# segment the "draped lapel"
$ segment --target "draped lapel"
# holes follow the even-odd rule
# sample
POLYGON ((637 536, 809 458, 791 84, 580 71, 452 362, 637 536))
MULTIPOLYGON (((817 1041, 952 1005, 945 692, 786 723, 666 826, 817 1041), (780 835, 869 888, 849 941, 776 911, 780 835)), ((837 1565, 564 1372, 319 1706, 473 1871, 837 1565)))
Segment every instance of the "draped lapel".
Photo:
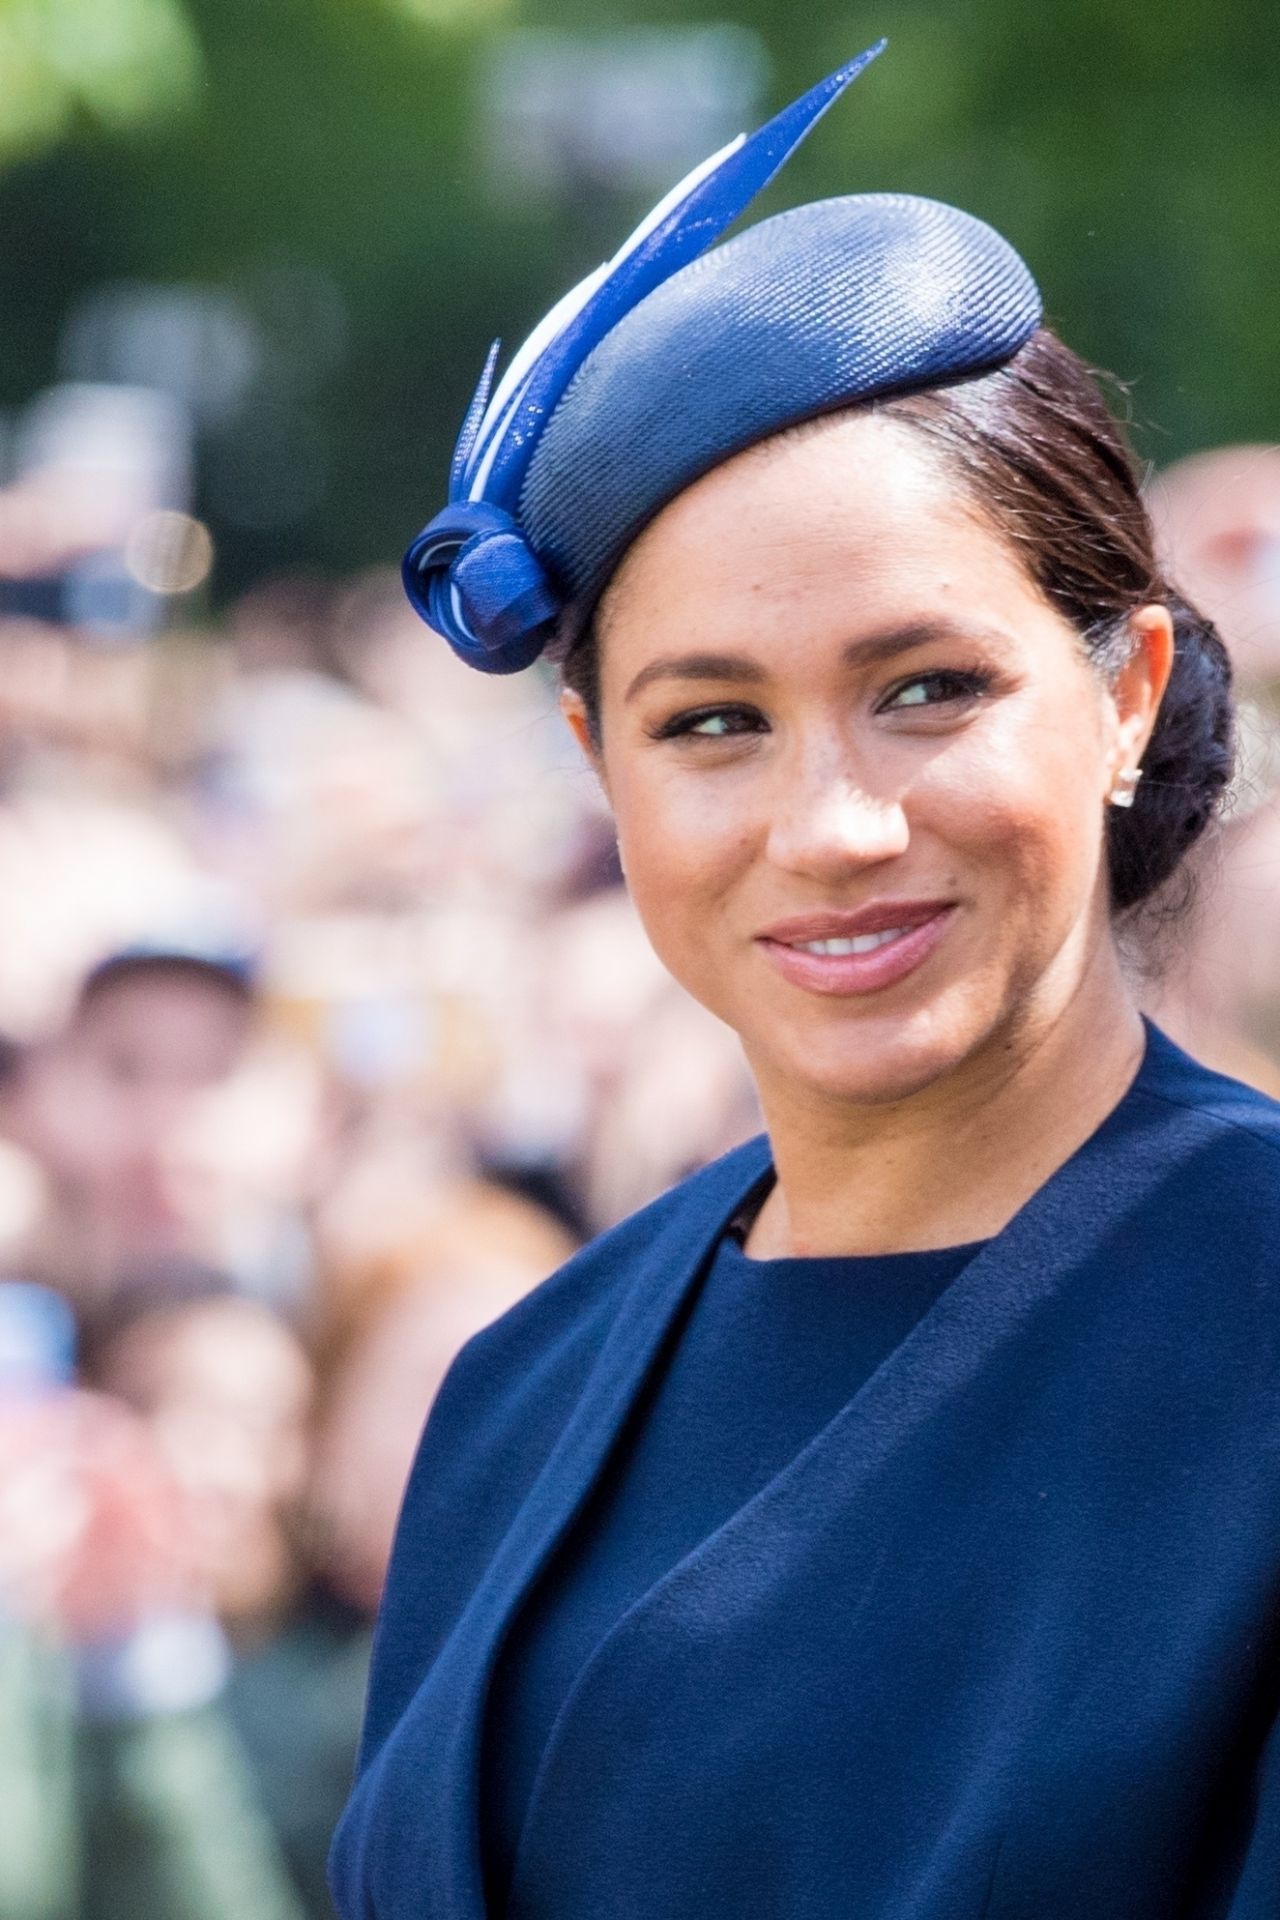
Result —
POLYGON ((762 1134, 698 1175, 656 1229, 587 1382, 582 1397, 480 1584, 414 1701, 361 1785, 360 1794, 376 1793, 383 1769, 412 1769, 415 1801, 424 1810, 412 1836, 401 1831, 366 1853, 364 1867, 373 1895, 370 1913, 392 1920, 411 1913, 419 1920, 485 1920, 477 1818, 477 1775, 482 1714, 493 1664, 507 1627, 549 1555, 592 1487, 673 1321, 683 1305, 721 1231, 770 1165, 768 1141, 762 1134))
MULTIPOLYGON (((1178 1177, 1167 1101, 1144 1098, 1165 1068, 1183 1056, 1149 1024, 1145 1058, 1128 1092, 1097 1128, 945 1289, 923 1317, 819 1433, 744 1505, 637 1599, 599 1644, 577 1678, 557 1718, 535 1785, 516 1866, 511 1904, 518 1912, 520 1885, 548 1865, 539 1837, 558 1785, 572 1774, 575 1735, 585 1724, 577 1710, 594 1689, 638 1688, 659 1669, 635 1653, 648 1637, 663 1647, 672 1617, 714 1623, 717 1634, 784 1590, 797 1608, 806 1602, 805 1554, 826 1535, 848 1559, 850 1593, 875 1583, 880 1549, 857 1521, 911 1456, 917 1437, 936 1434, 985 1368, 1003 1366, 1011 1349, 1024 1342, 1038 1311, 1082 1275, 1096 1283, 1133 1212, 1149 1207, 1158 1184, 1178 1177)), ((563 1832, 563 1793, 550 1819, 563 1832)))

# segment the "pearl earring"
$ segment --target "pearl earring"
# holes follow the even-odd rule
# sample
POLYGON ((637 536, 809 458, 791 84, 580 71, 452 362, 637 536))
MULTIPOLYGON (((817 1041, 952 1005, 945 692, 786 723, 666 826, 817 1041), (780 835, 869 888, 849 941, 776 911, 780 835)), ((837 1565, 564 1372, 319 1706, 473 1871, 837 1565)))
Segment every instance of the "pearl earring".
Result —
POLYGON ((1115 806, 1127 808, 1134 804, 1137 784, 1142 777, 1142 770, 1139 766, 1119 770, 1114 777, 1116 782, 1107 796, 1109 803, 1115 806))

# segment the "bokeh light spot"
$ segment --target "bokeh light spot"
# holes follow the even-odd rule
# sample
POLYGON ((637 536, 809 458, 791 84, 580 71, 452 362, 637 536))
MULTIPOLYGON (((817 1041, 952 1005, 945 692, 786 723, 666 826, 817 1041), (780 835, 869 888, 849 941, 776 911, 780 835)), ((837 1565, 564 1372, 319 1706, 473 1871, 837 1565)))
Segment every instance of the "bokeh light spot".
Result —
POLYGON ((159 594, 179 594, 191 591, 207 578, 213 563, 213 542, 207 526, 193 517, 179 511, 159 510, 146 514, 134 524, 125 545, 125 562, 130 575, 144 587, 159 594))

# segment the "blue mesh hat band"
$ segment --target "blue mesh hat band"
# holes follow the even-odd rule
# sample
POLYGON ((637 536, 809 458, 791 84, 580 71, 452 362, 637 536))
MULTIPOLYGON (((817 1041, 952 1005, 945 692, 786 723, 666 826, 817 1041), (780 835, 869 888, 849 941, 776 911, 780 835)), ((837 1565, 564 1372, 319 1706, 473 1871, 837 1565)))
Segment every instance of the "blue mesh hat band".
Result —
POLYGON ((489 672, 513 672, 536 660, 569 608, 593 605, 630 540, 684 487, 734 453, 794 423, 854 402, 976 373, 1007 361, 1038 327, 1042 313, 1038 289, 1017 253, 982 221, 938 202, 902 195, 854 195, 800 206, 706 251, 842 90, 880 49, 876 47, 814 89, 755 135, 716 156, 667 197, 608 266, 577 289, 535 329, 490 400, 495 348, 463 428, 451 473, 450 502, 410 547, 403 566, 406 589, 417 610, 467 662, 489 672))

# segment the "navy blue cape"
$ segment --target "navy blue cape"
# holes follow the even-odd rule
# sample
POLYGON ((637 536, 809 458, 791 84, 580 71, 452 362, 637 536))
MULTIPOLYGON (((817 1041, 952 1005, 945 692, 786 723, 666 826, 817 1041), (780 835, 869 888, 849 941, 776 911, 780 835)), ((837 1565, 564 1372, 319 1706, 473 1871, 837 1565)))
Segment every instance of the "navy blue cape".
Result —
MULTIPOLYGON (((946 1289, 906 1338, 788 1466, 625 1613, 582 1670, 557 1720, 533 1791, 508 1912, 516 1920, 1280 1920, 1280 1105, 1204 1069, 1151 1027, 1142 1069, 1115 1111, 946 1289)), ((476 1768, 486 1684, 505 1629, 599 1472, 671 1323, 720 1232, 770 1162, 763 1135, 720 1159, 595 1241, 462 1351, 436 1400, 408 1488, 378 1634, 358 1778, 332 1853, 333 1886, 343 1920, 484 1920, 476 1768)))

